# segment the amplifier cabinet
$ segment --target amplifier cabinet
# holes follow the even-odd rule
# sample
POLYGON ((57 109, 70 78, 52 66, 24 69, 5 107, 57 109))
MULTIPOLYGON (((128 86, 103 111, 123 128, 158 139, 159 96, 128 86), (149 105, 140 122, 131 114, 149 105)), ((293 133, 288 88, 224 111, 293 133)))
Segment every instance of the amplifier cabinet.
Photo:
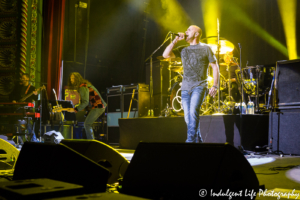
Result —
POLYGON ((119 136, 120 138, 119 129, 119 124, 118 120, 121 118, 127 118, 129 110, 131 100, 132 99, 131 108, 129 114, 129 118, 135 118, 148 116, 147 115, 150 108, 150 100, 149 85, 141 84, 137 84, 139 85, 120 86, 120 88, 115 87, 106 89, 108 90, 107 99, 107 139, 108 143, 119 143, 119 136), (132 97, 132 93, 134 88, 135 90, 133 100, 132 97))
POLYGON ((300 106, 300 81, 299 83, 300 75, 300 58, 295 60, 281 61, 277 61, 276 68, 275 84, 275 88, 277 93, 277 97, 275 94, 275 103, 276 101, 278 107, 289 106, 289 107, 294 106, 300 106))
POLYGON ((281 112, 271 112, 269 115, 269 145, 272 149, 272 151, 278 152, 282 152, 285 154, 295 154, 300 155, 300 150, 299 146, 300 142, 300 136, 299 132, 300 126, 299 120, 300 122, 300 114, 299 110, 294 110, 292 113, 289 109, 289 111, 282 110, 281 112))
MULTIPOLYGON (((123 116, 121 117, 127 117, 127 113, 124 113, 129 111, 129 108, 132 96, 132 93, 125 93, 121 94, 107 95, 107 110, 108 114, 111 113, 118 112, 122 113, 123 110, 123 116)), ((148 109, 150 109, 150 95, 149 91, 136 91, 134 94, 134 98, 132 101, 131 107, 130 111, 136 113, 134 114, 139 113, 134 117, 142 117, 147 116, 148 112, 148 109)), ((108 123, 109 125, 109 120, 108 123)))

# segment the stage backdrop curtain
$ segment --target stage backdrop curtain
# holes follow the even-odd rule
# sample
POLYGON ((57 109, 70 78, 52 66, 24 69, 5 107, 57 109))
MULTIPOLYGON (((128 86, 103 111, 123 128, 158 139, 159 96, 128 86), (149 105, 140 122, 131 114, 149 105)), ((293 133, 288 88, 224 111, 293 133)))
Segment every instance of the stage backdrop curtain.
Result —
POLYGON ((65 0, 44 0, 44 21, 43 52, 43 59, 42 61, 44 70, 43 71, 43 75, 44 80, 47 84, 47 92, 49 99, 54 99, 54 95, 52 89, 54 88, 59 98, 60 93, 61 93, 59 85, 61 77, 62 60, 63 46, 64 19, 65 13, 65 0))

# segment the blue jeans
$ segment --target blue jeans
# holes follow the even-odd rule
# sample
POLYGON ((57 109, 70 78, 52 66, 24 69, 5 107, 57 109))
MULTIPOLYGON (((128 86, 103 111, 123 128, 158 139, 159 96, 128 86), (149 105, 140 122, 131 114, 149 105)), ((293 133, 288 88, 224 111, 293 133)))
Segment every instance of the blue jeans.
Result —
POLYGON ((28 125, 27 128, 28 132, 31 136, 31 142, 37 142, 37 140, 34 130, 35 122, 31 121, 27 123, 29 124, 28 125))
POLYGON ((186 90, 181 91, 182 104, 184 112, 184 115, 185 121, 187 125, 187 138, 186 143, 202 143, 202 140, 200 130, 200 119, 199 114, 201 105, 204 100, 205 97, 207 92, 207 87, 198 86, 194 88, 193 88, 191 92, 190 93, 186 90))
POLYGON ((87 138, 88 139, 94 139, 93 129, 92 128, 92 124, 96 121, 98 117, 102 115, 105 110, 105 108, 94 108, 96 109, 92 109, 87 116, 84 123, 85 130, 87 138))

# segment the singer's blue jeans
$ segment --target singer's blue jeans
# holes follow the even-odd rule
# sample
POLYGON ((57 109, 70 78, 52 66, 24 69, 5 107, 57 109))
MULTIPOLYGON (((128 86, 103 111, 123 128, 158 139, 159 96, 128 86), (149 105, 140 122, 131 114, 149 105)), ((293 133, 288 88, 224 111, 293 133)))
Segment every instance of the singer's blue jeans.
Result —
POLYGON ((200 131, 200 119, 199 114, 201 105, 203 102, 207 92, 207 87, 198 86, 194 88, 190 91, 190 92, 186 90, 181 91, 182 104, 184 112, 184 115, 185 121, 187 125, 187 138, 186 143, 202 143, 202 139, 200 131))
POLYGON ((84 123, 85 130, 87 138, 88 139, 94 139, 93 128, 92 130, 92 125, 97 119, 97 118, 101 116, 105 110, 105 108, 95 108, 91 110, 87 116, 84 123))

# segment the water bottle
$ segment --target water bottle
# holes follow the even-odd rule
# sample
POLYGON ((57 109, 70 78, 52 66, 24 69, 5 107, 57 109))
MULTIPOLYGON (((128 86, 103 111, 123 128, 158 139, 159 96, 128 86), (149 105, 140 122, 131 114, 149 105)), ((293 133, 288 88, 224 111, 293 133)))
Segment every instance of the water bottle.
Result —
POLYGON ((169 112, 169 104, 167 102, 165 112, 165 117, 168 117, 170 113, 169 112))
POLYGON ((247 105, 247 114, 254 114, 254 103, 251 101, 249 101, 247 105))
POLYGON ((242 114, 246 114, 246 109, 247 111, 246 106, 245 102, 244 101, 242 104, 242 114))

